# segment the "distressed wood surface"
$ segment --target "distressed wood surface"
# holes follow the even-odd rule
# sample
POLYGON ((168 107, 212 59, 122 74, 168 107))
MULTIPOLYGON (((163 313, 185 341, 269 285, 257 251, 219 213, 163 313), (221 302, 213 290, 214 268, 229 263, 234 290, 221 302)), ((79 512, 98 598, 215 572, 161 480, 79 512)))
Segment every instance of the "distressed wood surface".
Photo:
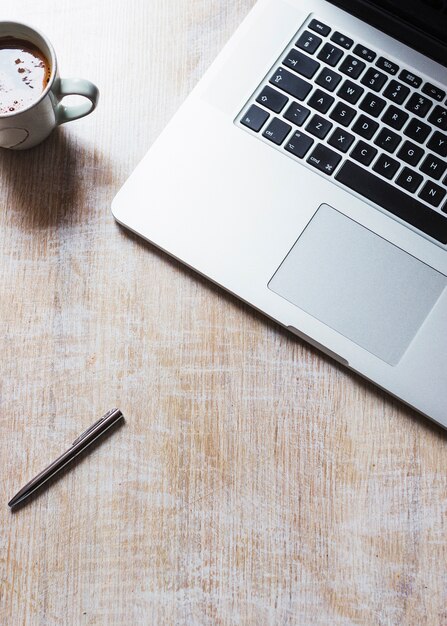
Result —
POLYGON ((8 18, 26 21, 45 31, 56 47, 62 75, 88 77, 99 85, 102 99, 96 114, 62 128, 41 146, 26 153, 0 153, 1 318, 0 509, 0 626, 155 625, 368 625, 447 625, 447 437, 439 429, 161 253, 116 226, 110 212, 110 200, 253 4, 253 0, 59 0, 23 0, 8 4, 8 18), (116 405, 122 409, 128 421, 66 475, 13 515, 6 504, 10 497, 104 411, 116 405))

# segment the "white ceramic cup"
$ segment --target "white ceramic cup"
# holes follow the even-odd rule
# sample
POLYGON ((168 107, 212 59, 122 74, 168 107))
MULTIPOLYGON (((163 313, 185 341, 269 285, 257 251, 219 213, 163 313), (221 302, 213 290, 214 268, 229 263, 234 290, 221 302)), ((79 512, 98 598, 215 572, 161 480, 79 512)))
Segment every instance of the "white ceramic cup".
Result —
POLYGON ((45 89, 33 103, 15 112, 0 114, 0 147, 18 150, 32 148, 44 140, 56 126, 86 116, 94 110, 98 102, 99 94, 98 88, 88 80, 76 78, 72 79, 61 79, 59 75, 56 56, 53 47, 46 37, 33 28, 21 23, 5 21, 0 21, 0 37, 12 37, 25 40, 37 46, 43 53, 50 64, 51 73, 49 81, 45 89), (61 101, 66 95, 77 95, 85 97, 87 101, 77 105, 65 106, 61 101))

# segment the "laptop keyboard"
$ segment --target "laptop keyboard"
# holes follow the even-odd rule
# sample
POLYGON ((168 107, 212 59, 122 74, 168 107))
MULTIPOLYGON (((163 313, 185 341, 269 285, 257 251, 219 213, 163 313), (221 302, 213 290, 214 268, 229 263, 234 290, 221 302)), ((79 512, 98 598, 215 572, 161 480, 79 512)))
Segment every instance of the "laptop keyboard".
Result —
POLYGON ((386 58, 347 35, 312 17, 284 53, 238 118, 238 123, 264 141, 363 197, 443 245, 447 245, 447 104, 445 88, 426 81, 394 60, 386 58))

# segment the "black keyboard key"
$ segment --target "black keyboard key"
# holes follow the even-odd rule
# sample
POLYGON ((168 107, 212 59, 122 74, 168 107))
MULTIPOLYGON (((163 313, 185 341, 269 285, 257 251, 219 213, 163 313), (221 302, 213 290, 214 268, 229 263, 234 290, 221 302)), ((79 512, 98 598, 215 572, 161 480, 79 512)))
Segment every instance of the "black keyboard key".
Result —
POLYGON ((400 130, 409 118, 409 114, 394 105, 390 105, 385 113, 382 117, 382 121, 389 126, 397 130, 400 130))
POLYGON ((314 54, 317 49, 322 42, 321 38, 314 34, 313 34, 306 30, 301 35, 295 45, 299 48, 306 51, 311 54, 314 54))
POLYGON ((372 68, 369 68, 362 78, 361 83, 376 92, 380 91, 388 79, 386 75, 372 68))
POLYGON ((412 118, 409 123, 404 130, 404 134, 414 140, 421 144, 423 144, 431 132, 431 128, 426 124, 414 118, 412 118))
POLYGON ((426 116, 428 112, 431 108, 433 104, 431 100, 426 97, 416 93, 414 93, 410 98, 406 105, 406 109, 418 116, 422 118, 426 116))
POLYGON ((308 24, 308 28, 322 35, 322 36, 326 36, 331 32, 331 28, 323 23, 315 19, 314 19, 308 24))
POLYGON ((305 121, 310 114, 310 110, 300 104, 296 102, 292 102, 284 114, 285 119, 297 125, 297 126, 301 126, 305 121))
POLYGON ((378 123, 364 115, 360 115, 352 126, 352 130, 357 134, 361 136, 366 139, 371 139, 379 127, 378 123))
POLYGON ((424 151, 423 149, 406 140, 400 149, 396 156, 412 166, 416 166, 424 155, 424 151))
POLYGON ((422 83, 422 79, 411 72, 407 70, 402 70, 399 76, 399 79, 409 85, 416 89, 418 89, 422 83))
POLYGON ((446 92, 442 89, 432 84, 427 82, 422 88, 422 92, 427 95, 438 101, 442 102, 446 96, 446 92))
POLYGON ((315 61, 296 49, 291 49, 283 61, 283 64, 299 74, 307 78, 312 78, 321 65, 315 61))
POLYGON ((339 163, 342 157, 337 153, 321 144, 317 144, 313 152, 307 160, 309 164, 328 175, 331 175, 339 163))
POLYGON ((404 167, 399 175, 396 180, 397 185, 398 185, 407 191, 411 193, 415 193, 421 184, 423 180, 423 176, 414 171, 407 167, 404 167))
POLYGON ((267 139, 277 145, 281 145, 284 141, 287 136, 292 129, 292 127, 281 120, 277 118, 274 118, 264 132, 263 135, 267 139))
POLYGON ((427 181, 419 193, 419 197, 434 207, 438 207, 443 199, 446 195, 447 191, 438 185, 431 181, 427 181))
POLYGON ((439 105, 437 105, 428 118, 428 121, 442 130, 447 130, 447 109, 439 105))
POLYGON ((354 42, 352 39, 348 37, 337 31, 336 31, 332 34, 331 38, 331 42, 332 41, 341 47, 348 50, 349 49, 353 46, 354 42))
POLYGON ((285 150, 291 153, 299 158, 303 158, 309 150, 314 142, 314 140, 300 131, 296 131, 292 136, 285 144, 285 150))
POLYGON ((410 89, 406 86, 399 82, 395 80, 391 80, 384 91, 383 94, 386 98, 393 101, 394 103, 399 105, 403 103, 410 93, 410 89))
POLYGON ((447 157, 447 136, 442 133, 436 130, 430 139, 427 144, 427 147, 431 150, 443 157, 447 157))
POLYGON ((373 62, 376 57, 376 53, 369 49, 359 44, 357 45, 356 45, 353 51, 356 55, 362 58, 368 62, 373 62))
POLYGON ((328 133, 332 127, 332 124, 327 120, 323 118, 318 115, 314 115, 306 126, 306 130, 315 136, 321 139, 325 138, 328 133))
POLYGON ((388 152, 393 153, 401 141, 401 137, 392 131, 387 129, 383 128, 379 134, 376 138, 374 143, 380 147, 388 152))
POLYGON ((315 80, 316 84, 323 87, 329 91, 333 92, 340 81, 341 81, 342 77, 338 74, 332 70, 324 66, 323 68, 315 80))
POLYGON ((386 104, 385 100, 370 92, 368 92, 361 102, 359 106, 362 110, 368 113, 374 117, 378 117, 382 111, 386 104))
POLYGON ((354 141, 355 137, 342 128, 337 127, 332 134, 328 141, 329 144, 344 153, 348 150, 354 141))
POLYGON ((312 86, 301 78, 280 67, 275 72, 272 76, 269 82, 273 85, 291 95, 299 100, 304 100, 312 89, 312 86))
POLYGON ((326 113, 334 101, 334 97, 318 89, 312 93, 312 95, 306 103, 311 107, 322 113, 326 113))
POLYGON ((346 79, 343 84, 340 88, 337 93, 339 97, 347 101, 352 104, 355 104, 359 99, 363 93, 364 89, 358 85, 346 79))
POLYGON ((266 86, 259 95, 256 100, 257 102, 261 104, 265 107, 276 113, 280 112, 288 102, 288 98, 283 94, 282 94, 268 86, 266 86))
POLYGON ((339 68, 340 72, 341 72, 353 78, 353 79, 357 79, 365 68, 366 64, 362 61, 356 58, 349 54, 343 61, 339 68))
POLYGON ((381 154, 373 166, 373 170, 381 175, 386 178, 390 180, 392 179, 400 167, 400 163, 387 155, 381 154))
POLYGON ((323 61, 332 67, 336 66, 339 61, 343 55, 343 51, 329 43, 326 43, 320 51, 317 58, 323 61))
POLYGON ((245 114, 241 120, 241 124, 247 127, 256 132, 259 132, 269 117, 270 117, 268 113, 255 105, 252 105, 245 114))
POLYGON ((350 155, 353 158, 364 165, 369 165, 377 154, 378 150, 372 146, 360 140, 351 152, 350 155))
POLYGON ((398 189, 391 184, 365 169, 348 160, 341 167, 335 178, 340 182, 369 200, 443 244, 447 244, 447 218, 425 206, 415 198, 398 189))
POLYGON ((376 67, 383 70, 392 75, 396 75, 399 70, 399 66, 395 63, 383 57, 379 57, 379 58, 376 62, 376 67))
POLYGON ((443 160, 436 156, 432 154, 428 154, 421 165, 419 169, 424 173, 436 180, 440 180, 442 176, 447 168, 447 163, 443 160))
POLYGON ((334 120, 338 123, 346 127, 350 125, 356 114, 355 110, 341 102, 338 102, 330 114, 330 118, 334 120))

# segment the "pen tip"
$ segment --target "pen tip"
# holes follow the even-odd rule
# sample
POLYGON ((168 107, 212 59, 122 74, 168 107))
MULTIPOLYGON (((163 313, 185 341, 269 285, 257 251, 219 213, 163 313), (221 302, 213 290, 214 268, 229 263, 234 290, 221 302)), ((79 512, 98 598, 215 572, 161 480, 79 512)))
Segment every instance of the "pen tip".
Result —
POLYGON ((8 503, 8 507, 12 508, 19 504, 20 502, 26 498, 26 493, 22 490, 16 494, 8 503))

